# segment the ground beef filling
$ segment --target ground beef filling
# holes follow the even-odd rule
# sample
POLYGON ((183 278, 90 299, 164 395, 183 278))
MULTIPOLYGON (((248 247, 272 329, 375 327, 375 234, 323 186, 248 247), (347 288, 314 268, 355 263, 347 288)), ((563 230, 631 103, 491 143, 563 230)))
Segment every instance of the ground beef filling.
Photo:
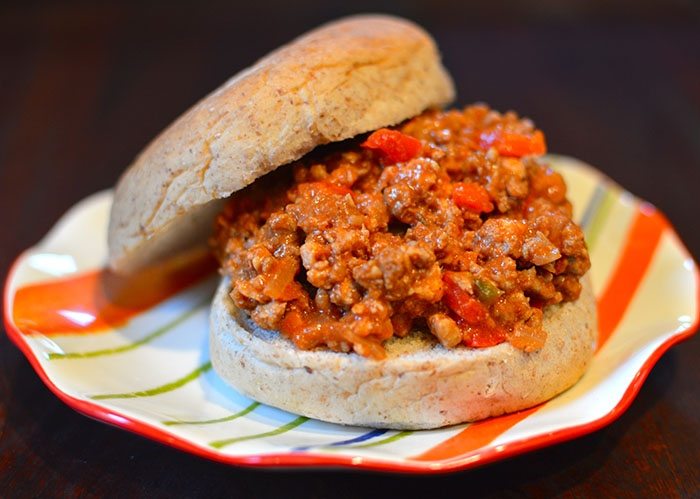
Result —
POLYGON ((536 158, 545 152, 544 137, 530 122, 511 113, 502 115, 483 106, 472 106, 460 111, 429 111, 392 130, 380 129, 364 139, 315 153, 260 180, 234 196, 217 219, 213 246, 225 273, 231 277, 231 299, 261 327, 280 331, 303 350, 320 346, 379 359, 386 355, 382 343, 393 336, 402 337, 415 327, 430 331, 443 346, 489 347, 505 341, 526 352, 541 349, 547 336, 542 326, 543 306, 577 299, 581 289, 579 279, 591 265, 581 229, 571 220, 572 212, 562 177, 536 158))

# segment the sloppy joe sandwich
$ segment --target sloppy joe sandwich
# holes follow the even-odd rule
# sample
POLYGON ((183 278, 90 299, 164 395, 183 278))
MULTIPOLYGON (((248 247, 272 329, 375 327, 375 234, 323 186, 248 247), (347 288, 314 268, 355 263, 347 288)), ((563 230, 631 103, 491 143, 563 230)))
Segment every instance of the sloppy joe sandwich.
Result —
POLYGON ((501 114, 481 104, 447 111, 441 109, 453 99, 453 86, 431 37, 414 24, 387 16, 357 16, 326 25, 284 46, 237 75, 192 108, 150 144, 121 178, 116 190, 109 231, 110 265, 119 272, 133 271, 207 240, 220 264, 222 280, 212 304, 210 343, 212 366, 223 379, 248 397, 292 412, 332 422, 388 428, 432 428, 499 415, 537 405, 568 388, 582 376, 593 354, 596 335, 595 306, 587 276, 590 262, 582 230, 574 222, 563 179, 541 158, 546 151, 544 134, 529 121, 511 112, 501 114))

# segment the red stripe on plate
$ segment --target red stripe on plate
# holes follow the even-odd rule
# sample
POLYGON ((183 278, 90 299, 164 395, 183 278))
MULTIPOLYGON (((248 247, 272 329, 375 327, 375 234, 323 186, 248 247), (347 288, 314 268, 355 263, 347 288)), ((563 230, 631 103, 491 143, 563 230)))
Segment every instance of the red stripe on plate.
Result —
MULTIPOLYGON (((634 296, 638 287, 646 273, 662 234, 667 225, 665 219, 649 204, 641 204, 627 234, 625 243, 619 257, 618 264, 605 290, 598 301, 599 327, 598 349, 607 341, 619 324, 634 296)), ((472 424, 459 433, 421 454, 410 459, 422 461, 438 461, 456 458, 464 458, 484 447, 518 423, 537 411, 544 405, 540 405, 533 408, 507 415, 490 419, 472 424)))

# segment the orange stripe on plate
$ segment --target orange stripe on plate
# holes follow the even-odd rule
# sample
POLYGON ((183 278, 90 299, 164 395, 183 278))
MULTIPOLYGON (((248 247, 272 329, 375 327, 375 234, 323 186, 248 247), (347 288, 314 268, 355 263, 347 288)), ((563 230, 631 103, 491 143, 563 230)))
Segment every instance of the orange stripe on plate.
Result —
MULTIPOLYGON (((651 205, 641 205, 629 229, 624 246, 620 254, 618 264, 604 292, 598 301, 599 327, 599 348, 607 341, 620 322, 648 268, 662 234, 667 225, 665 220, 651 205)), ((508 430, 544 406, 540 405, 533 408, 507 415, 482 421, 472 424, 459 433, 421 454, 412 458, 421 461, 434 461, 465 457, 484 447, 508 430)))
POLYGON ((217 266, 207 251, 195 250, 189 253, 170 259, 131 275, 119 275, 105 269, 93 271, 29 285, 19 289, 14 296, 13 311, 13 321, 22 333, 44 335, 90 333, 102 331, 121 326, 137 315, 146 311, 212 273, 217 266))
POLYGON ((484 447, 504 432, 536 411, 541 406, 537 406, 526 410, 474 423, 470 425, 461 432, 422 454, 412 458, 416 460, 427 461, 443 460, 463 455, 474 450, 484 447))
POLYGON ((607 287, 598 300, 599 339, 598 344, 598 350, 602 347, 618 326, 648 268, 664 230, 668 224, 661 214, 649 205, 642 205, 635 218, 628 233, 625 246, 619 257, 616 267, 607 287))

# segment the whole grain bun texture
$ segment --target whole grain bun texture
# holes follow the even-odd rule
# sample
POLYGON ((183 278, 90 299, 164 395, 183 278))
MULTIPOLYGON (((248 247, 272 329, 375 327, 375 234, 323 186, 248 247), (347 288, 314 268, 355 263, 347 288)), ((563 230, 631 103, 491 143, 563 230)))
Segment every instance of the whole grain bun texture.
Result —
POLYGON ((122 176, 117 185, 108 230, 109 265, 114 271, 125 273, 144 267, 176 252, 205 242, 224 199, 275 168, 298 159, 320 145, 350 138, 362 133, 399 123, 429 108, 444 106, 455 98, 453 82, 442 64, 435 43, 427 33, 411 22, 390 16, 364 15, 343 19, 318 28, 267 55, 252 66, 238 73, 176 120, 146 147, 122 176))

